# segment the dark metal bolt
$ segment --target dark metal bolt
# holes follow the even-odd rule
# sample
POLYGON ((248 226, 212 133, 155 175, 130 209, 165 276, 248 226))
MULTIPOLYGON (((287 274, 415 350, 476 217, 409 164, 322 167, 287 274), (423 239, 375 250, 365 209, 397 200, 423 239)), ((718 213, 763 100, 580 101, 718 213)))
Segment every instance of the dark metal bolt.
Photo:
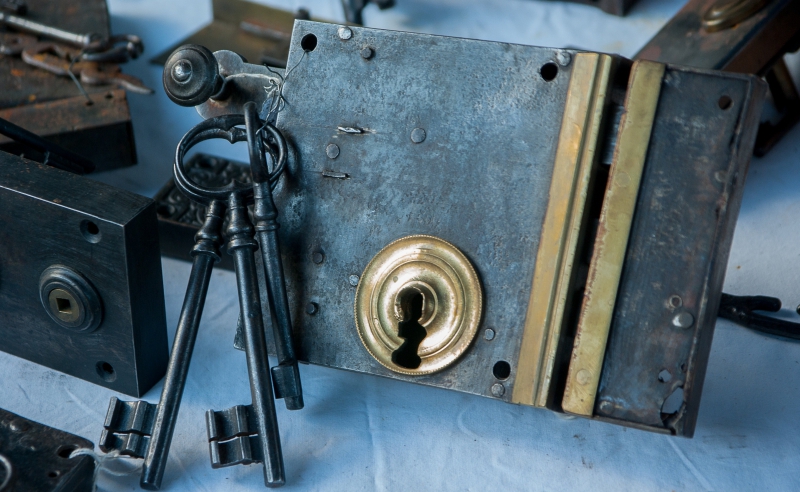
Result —
POLYGON ((312 254, 312 262, 315 264, 320 264, 324 262, 325 256, 322 252, 317 251, 312 254))
POLYGON ((319 306, 317 303, 313 302, 309 302, 306 306, 305 310, 308 315, 315 315, 317 314, 319 310, 319 306))
POLYGON ((362 58, 366 60, 368 60, 372 58, 373 57, 375 53, 373 49, 369 47, 363 47, 360 53, 362 58))
POLYGON ((426 138, 426 132, 424 129, 420 128, 416 128, 412 130, 411 134, 411 138, 412 142, 417 143, 422 143, 426 138))

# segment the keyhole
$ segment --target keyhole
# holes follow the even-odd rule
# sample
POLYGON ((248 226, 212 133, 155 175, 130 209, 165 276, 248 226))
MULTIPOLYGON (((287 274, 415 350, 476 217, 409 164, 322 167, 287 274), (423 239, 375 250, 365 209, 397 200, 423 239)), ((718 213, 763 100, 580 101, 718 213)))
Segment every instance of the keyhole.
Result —
POLYGON ((72 314, 72 309, 71 304, 69 300, 64 298, 56 297, 56 304, 57 308, 60 313, 68 314, 72 314))
POLYGON ((398 336, 404 340, 400 347, 392 353, 391 359, 395 364, 408 369, 417 369, 421 363, 421 359, 417 352, 422 341, 427 336, 427 332, 423 326, 419 323, 422 313, 424 299, 423 294, 416 293, 409 298, 405 306, 404 312, 407 314, 404 321, 399 322, 398 327, 398 336))

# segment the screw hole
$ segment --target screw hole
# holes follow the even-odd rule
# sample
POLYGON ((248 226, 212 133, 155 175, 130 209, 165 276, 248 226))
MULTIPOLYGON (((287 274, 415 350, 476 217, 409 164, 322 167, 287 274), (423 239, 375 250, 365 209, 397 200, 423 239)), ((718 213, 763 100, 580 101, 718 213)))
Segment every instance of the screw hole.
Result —
POLYGON ((61 474, 57 471, 51 471, 47 473, 47 476, 50 478, 56 478, 61 474))
POLYGON ((105 99, 109 99, 107 100, 113 99, 113 93, 109 93, 111 92, 105 94, 105 99))
POLYGON ((682 299, 678 296, 674 295, 670 297, 669 302, 672 307, 676 308, 681 307, 682 303, 682 299))
POLYGON ((301 48, 306 52, 313 52, 317 45, 317 37, 313 34, 306 34, 301 40, 301 48))
POLYGON ((727 95, 723 95, 723 96, 719 98, 718 103, 719 108, 723 110, 727 110, 731 107, 733 102, 731 98, 727 95))
POLYGON ((96 365, 96 369, 97 373, 101 378, 107 382, 111 382, 115 381, 117 376, 113 367, 108 363, 103 361, 99 361, 96 365))
POLYGON ((550 62, 543 65, 540 70, 540 74, 543 79, 548 82, 554 80, 558 73, 558 66, 554 63, 550 62))
POLYGON ((511 372, 511 367, 509 363, 505 361, 501 360, 501 361, 496 362, 493 368, 493 376, 499 380, 505 380, 510 376, 511 372))
POLYGON ((100 242, 102 235, 99 228, 96 223, 88 220, 81 221, 80 228, 81 232, 84 237, 88 242, 96 244, 96 243, 100 242))
POLYGON ((57 450, 57 455, 64 459, 69 459, 72 452, 78 449, 78 446, 74 445, 66 445, 60 446, 57 450))

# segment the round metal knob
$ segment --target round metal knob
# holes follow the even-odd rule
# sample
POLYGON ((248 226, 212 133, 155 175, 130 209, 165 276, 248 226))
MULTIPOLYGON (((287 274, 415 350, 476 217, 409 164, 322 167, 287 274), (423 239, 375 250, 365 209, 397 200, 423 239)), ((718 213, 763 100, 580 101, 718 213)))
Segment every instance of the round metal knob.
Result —
POLYGON ((437 372, 453 364, 468 348, 477 333, 482 313, 482 292, 478 276, 468 259, 452 244, 433 236, 415 235, 394 241, 381 250, 368 264, 359 280, 355 302, 355 319, 359 335, 366 349, 379 362, 392 371, 410 375, 422 375, 437 372), (417 336, 412 357, 416 361, 413 366, 403 362, 397 355, 408 343, 409 338, 401 331, 410 322, 425 329, 420 340, 417 336))
POLYGON ((203 46, 190 44, 181 46, 171 54, 166 63, 163 75, 163 83, 166 94, 175 103, 182 106, 195 106, 203 103, 220 90, 222 83, 217 62, 212 52, 203 46))

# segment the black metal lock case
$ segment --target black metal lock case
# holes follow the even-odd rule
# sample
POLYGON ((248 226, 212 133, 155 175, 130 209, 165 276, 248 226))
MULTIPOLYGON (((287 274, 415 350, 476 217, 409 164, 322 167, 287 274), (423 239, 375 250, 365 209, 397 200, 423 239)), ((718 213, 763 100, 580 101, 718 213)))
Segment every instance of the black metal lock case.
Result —
POLYGON ((111 186, 0 152, 0 206, 2 221, 0 238, 0 350, 129 395, 141 396, 164 375, 168 357, 164 299, 155 205, 152 200, 111 186))

